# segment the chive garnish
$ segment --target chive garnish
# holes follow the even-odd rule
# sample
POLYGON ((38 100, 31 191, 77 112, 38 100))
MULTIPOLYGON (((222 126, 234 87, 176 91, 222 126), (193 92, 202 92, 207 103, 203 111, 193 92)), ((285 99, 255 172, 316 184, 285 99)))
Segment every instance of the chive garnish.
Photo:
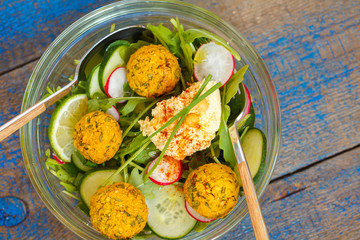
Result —
MULTIPOLYGON (((204 100, 200 98, 208 93, 210 94, 221 86, 221 82, 216 84, 200 97, 199 96, 212 77, 213 76, 209 75, 208 76, 204 81, 194 97, 191 103, 176 115, 165 124, 164 126, 171 121, 171 120, 182 112, 184 112, 183 113, 180 120, 179 121, 176 125, 168 139, 162 151, 157 160, 153 166, 145 176, 144 179, 147 179, 152 173, 156 168, 161 161, 169 145, 182 123, 193 106, 195 106, 199 101, 197 102, 198 99, 204 100), (195 103, 196 101, 197 103, 190 107, 188 107, 195 103)), ((154 134, 153 133, 150 137, 151 140, 151 138, 154 134)))
POLYGON ((123 138, 125 138, 129 132, 142 116, 158 102, 164 98, 160 98, 156 100, 149 104, 138 116, 133 120, 129 126, 125 131, 123 134, 123 138))
POLYGON ((146 148, 150 142, 147 142, 140 148, 126 161, 111 175, 101 186, 102 187, 106 186, 113 178, 114 176, 118 174, 128 165, 146 148))
MULTIPOLYGON (((111 175, 101 186, 106 186, 116 174, 118 174, 128 165, 147 147, 150 142, 151 138, 164 129, 174 122, 180 117, 184 119, 189 111, 200 102, 223 85, 219 82, 217 83, 203 94, 199 96, 207 84, 210 80, 212 76, 210 74, 205 80, 190 104, 183 109, 160 128, 140 143, 139 146, 143 146, 137 150, 124 164, 118 168, 116 172, 111 175)), ((172 138, 175 134, 182 123, 181 119, 175 127, 164 148, 162 152, 154 166, 145 177, 146 180, 151 174, 158 164, 160 163, 161 159, 165 152, 168 145, 169 145, 172 138)), ((120 157, 131 153, 134 149, 120 155, 120 157)))
MULTIPOLYGON (((156 131, 141 142, 139 145, 140 146, 150 141, 152 137, 153 137, 158 133, 163 130, 174 122, 179 118, 185 114, 196 105, 203 100, 217 89, 221 87, 221 83, 219 82, 216 84, 211 88, 195 100, 195 96, 192 102, 186 107, 173 117, 161 127, 156 131)), ((123 156, 124 156, 131 153, 137 149, 129 149, 128 151, 121 154, 123 156)), ((210 75, 205 79, 204 84, 210 76, 211 79, 211 75, 210 75)))

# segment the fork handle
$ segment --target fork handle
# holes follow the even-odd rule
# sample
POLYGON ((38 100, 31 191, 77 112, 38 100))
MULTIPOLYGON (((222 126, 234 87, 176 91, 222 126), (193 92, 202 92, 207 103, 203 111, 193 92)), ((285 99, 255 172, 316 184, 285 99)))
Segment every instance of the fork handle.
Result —
POLYGON ((258 200, 256 190, 248 166, 244 152, 242 148, 238 132, 235 124, 229 128, 229 132, 232 144, 237 160, 237 166, 244 191, 245 198, 247 203, 247 205, 255 236, 257 240, 269 240, 268 232, 266 226, 258 200))
POLYGON ((268 240, 269 238, 267 229, 265 224, 260 206, 258 200, 255 188, 252 180, 251 175, 246 162, 244 161, 237 164, 243 188, 251 220, 256 240, 268 240))
POLYGON ((32 106, 6 123, 0 127, 0 142, 30 121, 42 113, 46 110, 46 108, 50 106, 70 92, 73 86, 76 81, 74 80, 63 88, 41 101, 32 106))

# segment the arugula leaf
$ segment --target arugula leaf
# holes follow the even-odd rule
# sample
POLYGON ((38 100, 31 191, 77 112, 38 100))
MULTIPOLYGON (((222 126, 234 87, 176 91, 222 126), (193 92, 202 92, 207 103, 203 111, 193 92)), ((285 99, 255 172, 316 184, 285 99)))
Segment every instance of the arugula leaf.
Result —
POLYGON ((141 164, 145 164, 156 157, 157 156, 158 156, 160 152, 152 142, 134 159, 134 162, 141 164))
POLYGON ((229 45, 224 39, 212 33, 202 29, 189 29, 184 32, 184 38, 187 43, 191 43, 197 38, 199 38, 204 37, 212 40, 216 43, 221 45, 231 52, 230 53, 234 56, 235 59, 239 61, 241 58, 237 51, 235 50, 231 47, 229 45))
POLYGON ((193 75, 193 60, 192 56, 193 52, 189 42, 186 42, 184 38, 184 31, 183 24, 182 26, 179 22, 179 20, 176 16, 176 20, 172 18, 170 21, 174 26, 178 33, 177 37, 178 36, 180 40, 180 47, 184 56, 183 59, 186 67, 191 76, 193 75))
POLYGON ((148 24, 147 27, 160 42, 163 46, 168 48, 170 52, 171 52, 176 55, 179 59, 181 56, 181 50, 179 46, 179 38, 174 35, 172 31, 168 28, 160 24, 157 26, 153 26, 155 25, 148 24))
POLYGON ((47 157, 45 164, 46 168, 56 177, 60 180, 60 184, 66 189, 66 191, 70 193, 75 191, 78 190, 78 186, 74 183, 76 183, 75 180, 76 180, 79 173, 79 171, 75 166, 73 163, 59 164, 56 160, 51 157, 51 153, 50 150, 46 150, 45 154, 47 157))
POLYGON ((134 111, 134 110, 138 104, 144 102, 149 101, 149 99, 145 98, 140 98, 142 99, 137 99, 129 100, 126 104, 121 110, 121 112, 120 110, 121 115, 125 116, 134 111))
POLYGON ((158 102, 164 98, 162 97, 157 99, 151 103, 146 107, 145 106, 139 107, 139 104, 138 106, 135 110, 134 112, 137 113, 137 116, 129 126, 124 132, 123 134, 123 138, 127 135, 136 123, 138 123, 139 119, 144 115, 158 102), (138 108, 143 109, 139 112, 137 112, 136 109, 138 108))
POLYGON ((225 104, 225 99, 227 87, 227 85, 226 84, 223 88, 222 97, 222 106, 221 121, 218 133, 219 137, 219 148, 223 150, 223 154, 225 161, 229 162, 232 168, 236 165, 237 162, 232 145, 228 127, 227 126, 227 122, 230 115, 230 108, 229 106, 225 104))
POLYGON ((158 190, 161 186, 154 183, 150 180, 149 179, 145 181, 144 180, 142 175, 144 175, 144 171, 142 174, 140 174, 138 169, 136 168, 134 168, 131 173, 128 182, 137 188, 141 191, 145 198, 150 199, 151 199, 155 198, 155 195, 153 191, 154 191, 158 190))
MULTIPOLYGON (((124 148, 121 147, 118 153, 120 154, 118 155, 125 156, 127 152, 132 152, 140 147, 143 142, 147 137, 146 137, 141 134, 132 139, 133 140, 129 143, 125 145, 127 146, 124 148)), ((120 146, 124 146, 123 144, 120 146)))
POLYGON ((237 92, 239 88, 239 84, 243 81, 244 74, 245 74, 248 68, 248 65, 246 65, 244 66, 232 76, 227 84, 227 86, 225 96, 225 104, 228 104, 233 97, 234 97, 237 92))
POLYGON ((140 40, 134 43, 131 43, 129 47, 128 52, 129 56, 131 56, 135 51, 144 46, 151 44, 152 43, 150 43, 146 41, 140 40))
POLYGON ((108 109, 117 103, 124 100, 140 100, 147 101, 152 100, 147 98, 141 97, 118 97, 120 98, 116 98, 98 99, 92 99, 88 100, 88 112, 91 112, 97 110, 107 111, 108 109))

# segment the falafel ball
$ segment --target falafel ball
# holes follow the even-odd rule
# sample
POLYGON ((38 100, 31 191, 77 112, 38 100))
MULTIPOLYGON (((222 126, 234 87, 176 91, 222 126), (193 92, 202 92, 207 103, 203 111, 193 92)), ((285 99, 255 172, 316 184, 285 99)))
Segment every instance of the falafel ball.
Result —
POLYGON ((115 154, 119 148, 122 141, 122 133, 118 122, 110 115, 100 111, 96 111, 84 115, 76 125, 75 130, 73 134, 74 144, 81 154, 83 156, 87 159, 97 164, 100 164, 112 158, 115 154))
POLYGON ((209 219, 215 219, 224 217, 234 208, 237 202, 239 194, 239 183, 235 173, 231 168, 222 164, 210 163, 199 167, 190 173, 185 182, 184 189, 185 199, 198 214, 209 219))
POLYGON ((101 188, 95 192, 90 201, 90 217, 93 227, 111 239, 129 239, 136 235, 145 227, 148 217, 148 209, 144 197, 140 191, 132 185, 128 183, 119 182, 114 184, 101 188))
POLYGON ((161 45, 150 44, 142 47, 132 54, 126 66, 127 72, 126 76, 130 87, 138 94, 145 97, 154 98, 164 94, 173 90, 180 78, 181 70, 176 57, 167 49, 161 45))

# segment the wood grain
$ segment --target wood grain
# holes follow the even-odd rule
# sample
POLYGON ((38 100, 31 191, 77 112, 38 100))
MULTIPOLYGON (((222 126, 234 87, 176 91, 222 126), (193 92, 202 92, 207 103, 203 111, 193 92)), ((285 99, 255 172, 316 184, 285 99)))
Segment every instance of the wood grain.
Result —
POLYGON ((97 8, 113 2, 108 0, 68 1, 70 0, 37 0, 33 1, 9 0, 3 0, 0 4, 0 32, 2 33, 0 36, 0 73, 6 72, 27 63, 28 62, 39 58, 52 41, 67 27, 82 16, 97 8))
MULTIPOLYGON (((58 221, 47 209, 40 199, 32 186, 26 173, 22 157, 19 140, 19 134, 16 132, 8 138, 0 143, 0 197, 11 196, 17 197, 26 202, 29 214, 21 224, 11 227, 0 226, 0 239, 75 239, 74 234, 58 221)), ((23 94, 25 90, 26 82, 35 66, 36 62, 32 62, 16 70, 0 76, 0 97, 1 101, 0 108, 0 124, 2 124, 19 113, 23 94)))
MULTIPOLYGON (((359 239, 360 233, 360 190, 359 186, 360 178, 360 148, 358 147, 335 157, 319 163, 303 171, 301 171, 288 177, 272 182, 268 187, 260 201, 264 217, 269 231, 270 239, 282 239, 286 240, 297 239, 327 239, 332 240, 339 239, 355 240, 359 239)), ((249 217, 245 217, 247 218, 235 229, 226 234, 223 239, 253 239, 253 232, 249 217)))

